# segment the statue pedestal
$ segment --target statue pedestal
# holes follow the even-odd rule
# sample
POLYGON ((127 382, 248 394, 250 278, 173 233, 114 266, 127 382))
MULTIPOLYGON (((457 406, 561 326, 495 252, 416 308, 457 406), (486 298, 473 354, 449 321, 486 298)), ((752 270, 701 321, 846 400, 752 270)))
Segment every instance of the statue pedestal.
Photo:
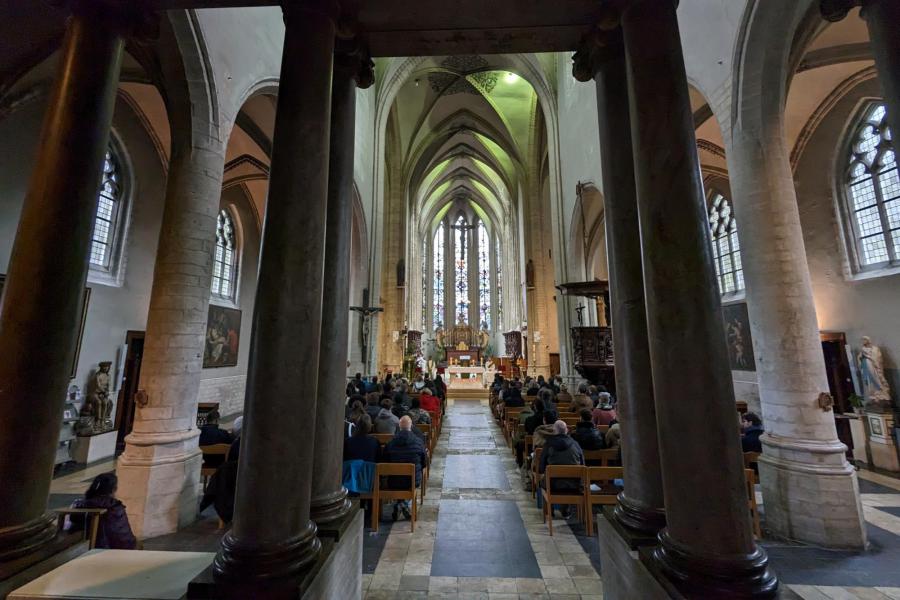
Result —
POLYGON ((115 452, 118 431, 114 429, 106 432, 88 436, 78 436, 72 445, 72 457, 78 464, 89 464, 113 457, 115 452))
POLYGON ((894 415, 890 413, 865 412, 868 443, 872 459, 872 466, 894 472, 900 472, 900 460, 897 453, 897 446, 894 437, 894 415))

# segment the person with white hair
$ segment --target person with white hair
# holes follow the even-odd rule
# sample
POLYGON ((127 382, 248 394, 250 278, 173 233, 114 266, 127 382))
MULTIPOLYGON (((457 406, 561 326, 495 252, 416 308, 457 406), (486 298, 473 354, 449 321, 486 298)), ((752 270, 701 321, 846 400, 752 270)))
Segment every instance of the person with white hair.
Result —
MULTIPOLYGON (((584 465, 584 457, 582 449, 577 442, 568 435, 568 428, 566 422, 558 419, 553 425, 554 435, 547 437, 543 447, 539 467, 539 473, 543 476, 548 465, 584 465)), ((581 479, 565 479, 554 479, 551 491, 565 494, 578 493, 581 489, 581 479)), ((561 509, 562 517, 567 519, 569 512, 568 507, 561 509)), ((546 484, 542 479, 541 485, 543 488, 546 484)))
MULTIPOLYGON (((399 421, 399 429, 392 440, 385 445, 382 451, 382 461, 393 463, 411 463, 415 465, 415 479, 416 486, 422 485, 422 469, 427 463, 427 454, 423 441, 412 432, 413 424, 409 416, 403 416, 399 421)), ((397 521, 401 511, 406 519, 411 519, 408 501, 400 500, 395 502, 392 514, 392 520, 397 521)), ((399 476, 391 476, 386 479, 388 488, 405 489, 409 487, 409 477, 399 476)))

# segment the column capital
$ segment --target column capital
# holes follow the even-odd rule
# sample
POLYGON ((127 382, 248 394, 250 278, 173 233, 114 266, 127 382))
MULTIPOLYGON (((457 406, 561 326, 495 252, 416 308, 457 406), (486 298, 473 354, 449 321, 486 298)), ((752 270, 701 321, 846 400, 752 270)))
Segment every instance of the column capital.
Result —
POLYGON ((132 3, 114 2, 106 0, 49 0, 49 4, 67 9, 73 15, 88 18, 100 24, 111 28, 121 35, 138 39, 139 41, 154 40, 159 36, 159 16, 157 12, 149 10, 140 3, 132 3))
POLYGON ((371 58, 368 48, 358 37, 347 39, 336 39, 334 64, 335 69, 343 69, 351 71, 356 84, 359 89, 369 88, 375 82, 374 62, 371 58))
POLYGON ((590 81, 606 62, 617 59, 624 59, 624 49, 621 29, 617 27, 610 30, 603 30, 598 28, 584 35, 580 41, 577 49, 572 58, 572 74, 575 79, 582 82, 590 81))
POLYGON ((820 0, 819 5, 820 14, 826 21, 833 22, 837 22, 845 18, 850 11, 854 8, 862 5, 862 0, 820 0))

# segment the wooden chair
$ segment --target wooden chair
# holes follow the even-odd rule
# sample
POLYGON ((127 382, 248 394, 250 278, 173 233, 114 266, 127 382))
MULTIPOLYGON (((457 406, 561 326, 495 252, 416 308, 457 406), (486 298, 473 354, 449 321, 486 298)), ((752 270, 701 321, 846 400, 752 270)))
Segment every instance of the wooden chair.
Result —
POLYGON ((571 418, 576 419, 576 420, 580 418, 580 415, 576 413, 570 412, 559 412, 558 414, 558 418, 564 420, 571 418))
POLYGON ((371 521, 371 529, 377 533, 379 526, 379 521, 380 503, 379 499, 380 481, 377 470, 377 464, 372 491, 368 493, 360 493, 359 496, 360 500, 372 500, 371 521))
POLYGON ((531 486, 532 498, 536 498, 537 489, 540 478, 538 471, 543 449, 542 447, 534 447, 534 455, 532 460, 530 476, 531 480, 531 486))
POLYGON ((504 434, 507 444, 511 445, 512 438, 517 426, 518 426, 519 416, 523 409, 522 407, 517 407, 513 408, 508 408, 505 415, 504 434))
POLYGON ((609 425, 597 425, 596 428, 601 434, 605 436, 609 429, 609 425))
POLYGON ((394 434, 372 433, 368 434, 376 438, 380 445, 384 446, 394 438, 394 434))
POLYGON ((377 502, 373 502, 373 518, 378 524, 381 507, 385 500, 411 500, 411 532, 414 531, 415 522, 417 517, 417 505, 415 475, 415 465, 411 463, 378 463, 376 471, 376 479, 389 476, 406 476, 410 478, 410 487, 406 489, 395 489, 387 488, 379 482, 377 502))
POLYGON ((523 452, 524 456, 528 456, 534 449, 533 435, 524 435, 524 448, 523 452))
POLYGON ((570 432, 575 430, 578 422, 580 421, 580 417, 560 417, 566 424, 570 432))
POLYGON ((595 466, 608 467, 618 460, 618 449, 602 449, 600 450, 589 450, 583 452, 585 461, 588 466, 595 466))
POLYGON ((620 489, 615 486, 614 480, 623 478, 623 468, 603 466, 599 467, 590 466, 585 468, 584 489, 584 500, 587 524, 587 531, 589 536, 593 536, 593 505, 615 505, 620 489), (597 483, 600 491, 591 491, 591 483, 597 483))
POLYGON ((201 476, 203 483, 204 492, 208 483, 208 479, 212 476, 220 465, 224 462, 230 448, 230 444, 223 443, 204 446, 200 446, 199 448, 203 456, 203 463, 201 467, 201 476), (218 456, 222 459, 209 466, 207 462, 207 457, 218 456))
POLYGON ((751 515, 754 535, 758 539, 762 538, 761 528, 755 491, 756 477, 755 471, 751 468, 744 469, 748 498, 748 505, 751 515))
POLYGON ((427 442, 427 447, 430 453, 433 453, 434 449, 436 445, 436 440, 432 430, 432 426, 430 424, 426 424, 417 424, 418 429, 424 434, 427 442))
POLYGON ((577 505, 578 519, 583 521, 584 503, 584 490, 569 493, 553 492, 553 480, 564 479, 578 479, 582 485, 585 477, 585 467, 580 465, 547 465, 543 479, 544 485, 541 490, 543 504, 542 509, 544 522, 548 523, 550 536, 553 536, 552 513, 553 504, 577 505))
POLYGON ((759 459, 760 453, 754 452, 744 452, 743 455, 744 467, 748 469, 752 469, 756 470, 753 465, 757 464, 759 459))
POLYGON ((65 518, 77 515, 82 515, 85 519, 86 527, 84 533, 84 537, 89 543, 88 549, 94 549, 96 545, 99 527, 100 519, 108 510, 104 508, 63 508, 54 510, 58 518, 58 530, 62 531, 64 527, 65 518))

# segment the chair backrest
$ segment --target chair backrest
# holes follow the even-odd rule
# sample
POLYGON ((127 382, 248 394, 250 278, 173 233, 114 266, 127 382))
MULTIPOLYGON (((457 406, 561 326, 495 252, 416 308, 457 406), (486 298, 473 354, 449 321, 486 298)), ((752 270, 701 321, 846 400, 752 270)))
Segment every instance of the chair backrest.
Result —
POLYGON ((543 451, 543 447, 535 447, 534 450, 534 454, 532 462, 532 469, 536 474, 538 471, 542 453, 543 451))
POLYGON ((584 473, 584 489, 587 500, 596 504, 613 504, 620 490, 614 484, 614 479, 622 479, 624 474, 622 467, 586 467, 584 473), (595 491, 590 489, 591 483, 599 483, 600 491, 595 491))
POLYGON ((570 431, 573 431, 576 427, 576 426, 580 419, 579 417, 560 417, 566 424, 570 431))
POLYGON ((745 479, 749 501, 754 502, 756 497, 755 493, 756 475, 754 470, 750 468, 745 468, 744 471, 745 475, 745 479))
POLYGON ((545 481, 545 489, 549 491, 554 495, 571 495, 576 494, 580 496, 583 491, 561 492, 554 492, 553 480, 565 479, 569 480, 577 478, 582 485, 585 477, 585 467, 581 465, 547 465, 544 475, 545 481))
POLYGON ((743 452, 744 468, 750 468, 752 464, 757 463, 760 455, 760 453, 754 452, 743 452))
POLYGON ((608 431, 609 429, 609 425, 597 425, 597 429, 601 434, 605 435, 608 431))
POLYGON ((416 425, 419 430, 426 434, 430 434, 431 430, 431 424, 421 423, 416 425))
POLYGON ((526 454, 530 453, 533 448, 534 448, 533 435, 524 435, 524 450, 526 454))
POLYGON ((219 444, 215 444, 203 446, 198 446, 203 455, 208 455, 213 456, 217 455, 222 456, 227 455, 231 445, 226 443, 219 444))
POLYGON ((559 412, 559 418, 564 420, 568 418, 573 418, 578 419, 579 417, 580 416, 576 413, 572 412, 559 412))
POLYGON ((379 494, 385 498, 396 497, 401 494, 403 498, 410 497, 415 500, 416 487, 415 465, 411 463, 378 463, 376 469, 376 477, 379 481, 379 494), (409 478, 409 489, 394 488, 389 479, 388 488, 385 488, 380 482, 381 478, 386 476, 404 476, 409 478))
POLYGON ((599 466, 606 467, 610 466, 610 462, 615 462, 618 458, 618 449, 601 449, 599 450, 588 450, 583 452, 584 456, 585 462, 591 465, 599 462, 599 466))
POLYGON ((393 434, 374 433, 370 435, 378 440, 379 444, 384 445, 391 441, 395 435, 393 434))

